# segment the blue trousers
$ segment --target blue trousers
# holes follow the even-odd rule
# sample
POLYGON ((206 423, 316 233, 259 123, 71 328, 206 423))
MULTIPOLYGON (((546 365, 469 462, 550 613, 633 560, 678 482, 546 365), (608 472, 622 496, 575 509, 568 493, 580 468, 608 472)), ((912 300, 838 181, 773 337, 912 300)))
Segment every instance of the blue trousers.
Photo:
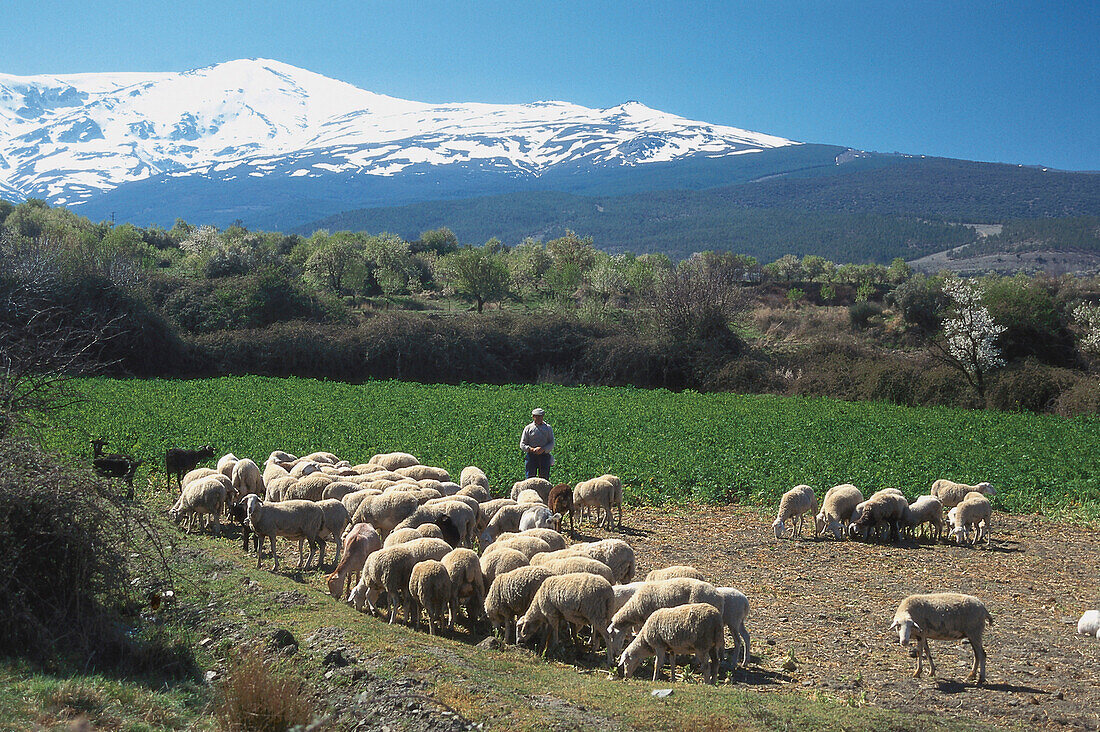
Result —
POLYGON ((538 477, 549 480, 549 476, 551 457, 550 453, 536 454, 528 451, 525 455, 525 468, 526 478, 538 477))

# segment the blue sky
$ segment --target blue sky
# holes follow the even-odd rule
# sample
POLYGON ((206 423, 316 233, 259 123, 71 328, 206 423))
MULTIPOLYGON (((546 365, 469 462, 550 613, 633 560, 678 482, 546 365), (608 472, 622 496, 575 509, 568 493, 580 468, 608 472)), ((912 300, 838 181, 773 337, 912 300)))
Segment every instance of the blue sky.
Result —
POLYGON ((847 145, 886 152, 893 151, 1100 171, 1100 0, 1065 2, 880 1, 876 2, 761 0, 754 2, 407 2, 340 1, 256 2, 197 0, 173 2, 9 0, 1 6, 0 71, 13 74, 184 70, 236 58, 270 57, 381 93, 423 101, 524 102, 557 98, 593 107, 609 107, 631 98, 678 115, 807 141, 847 145))

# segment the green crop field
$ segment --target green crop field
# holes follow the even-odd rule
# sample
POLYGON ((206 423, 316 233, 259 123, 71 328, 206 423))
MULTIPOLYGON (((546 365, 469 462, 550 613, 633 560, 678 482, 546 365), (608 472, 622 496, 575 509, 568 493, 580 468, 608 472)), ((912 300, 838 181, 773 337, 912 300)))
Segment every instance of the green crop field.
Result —
POLYGON ((622 476, 628 503, 678 501, 768 503, 795 484, 806 483, 819 490, 848 481, 867 491, 897 486, 911 497, 923 493, 940 476, 969 483, 990 479, 998 489, 995 507, 1014 512, 1038 512, 1090 520, 1100 517, 1100 419, 899 406, 814 399, 601 387, 440 385, 382 381, 358 385, 291 378, 231 377, 205 380, 87 380, 79 382, 89 401, 61 419, 46 439, 55 449, 88 456, 88 438, 109 437, 108 450, 129 452, 146 461, 139 477, 155 472, 162 482, 164 448, 213 444, 219 455, 228 452, 262 462, 273 448, 300 454, 326 449, 356 464, 377 452, 406 451, 457 476, 465 465, 479 465, 499 490, 524 476, 518 437, 534 406, 544 407, 558 439, 553 480, 572 482, 608 472, 622 476))

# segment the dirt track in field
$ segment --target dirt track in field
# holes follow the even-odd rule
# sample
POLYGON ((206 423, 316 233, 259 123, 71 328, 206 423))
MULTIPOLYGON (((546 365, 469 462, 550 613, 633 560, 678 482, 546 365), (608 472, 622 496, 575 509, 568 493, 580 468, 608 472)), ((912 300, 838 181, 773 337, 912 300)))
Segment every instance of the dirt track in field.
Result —
POLYGON ((1084 610, 1100 606, 1100 533, 1035 517, 994 514, 993 550, 927 542, 886 545, 820 540, 775 540, 769 518, 756 509, 729 507, 647 508, 625 511, 623 532, 609 532, 578 525, 578 541, 619 535, 633 546, 638 562, 638 579, 654 568, 687 563, 700 569, 713 584, 738 587, 750 597, 751 610, 747 626, 752 638, 753 661, 747 672, 735 672, 734 681, 765 691, 798 689, 808 694, 823 693, 856 703, 975 719, 992 724, 1062 729, 1100 729, 1100 640, 1076 634, 1076 622, 1084 610), (931 641, 938 678, 911 678, 916 663, 888 629, 898 602, 908 594, 953 590, 981 597, 995 621, 986 631, 987 683, 983 687, 966 681, 973 655, 966 641, 931 641), (782 669, 793 651, 794 671, 782 669))

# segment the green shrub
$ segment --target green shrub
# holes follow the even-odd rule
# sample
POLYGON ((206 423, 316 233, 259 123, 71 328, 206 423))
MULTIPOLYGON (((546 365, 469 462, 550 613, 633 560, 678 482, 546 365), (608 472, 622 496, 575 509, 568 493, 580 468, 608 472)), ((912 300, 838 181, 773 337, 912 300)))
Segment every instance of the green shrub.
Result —
POLYGON ((987 404, 989 408, 1005 411, 1024 411, 1043 412, 1052 410, 1062 392, 1074 385, 1078 378, 1070 371, 1049 366, 1030 358, 1022 362, 1000 371, 995 374, 987 391, 987 404))
POLYGON ((849 318, 850 324, 853 330, 864 330, 872 325, 881 323, 882 309, 881 305, 872 302, 866 301, 858 301, 849 307, 849 318))

